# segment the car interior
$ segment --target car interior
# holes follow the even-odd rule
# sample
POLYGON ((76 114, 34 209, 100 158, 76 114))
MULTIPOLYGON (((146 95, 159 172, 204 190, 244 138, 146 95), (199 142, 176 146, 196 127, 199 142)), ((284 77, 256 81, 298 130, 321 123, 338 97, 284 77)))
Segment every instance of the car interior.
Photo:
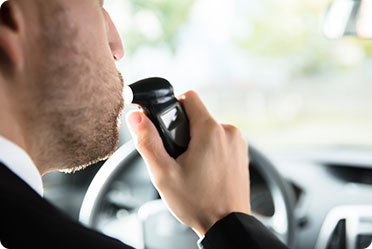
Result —
MULTIPOLYGON (((221 122, 232 123, 241 129, 249 144, 251 199, 253 215, 291 249, 372 249, 372 40, 372 0, 251 0, 185 0, 181 1, 163 0, 111 0, 104 4, 122 35, 127 55, 118 65, 127 83, 151 76, 163 76, 172 82, 177 93, 196 88, 213 115, 221 122)), ((123 120, 118 149, 109 159, 73 174, 53 173, 44 176, 45 197, 72 217, 86 225, 140 249, 196 249, 198 237, 191 229, 178 222, 167 209, 151 182, 144 162, 138 153, 123 120)), ((139 108, 134 105, 127 105, 124 112, 139 108)))

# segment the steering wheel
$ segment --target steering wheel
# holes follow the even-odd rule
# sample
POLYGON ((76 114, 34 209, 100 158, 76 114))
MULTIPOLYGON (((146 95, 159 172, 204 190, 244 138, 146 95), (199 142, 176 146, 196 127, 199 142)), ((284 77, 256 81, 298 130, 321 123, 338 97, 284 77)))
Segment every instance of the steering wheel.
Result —
MULTIPOLYGON (((106 162, 97 173, 90 185, 84 198, 80 212, 80 222, 94 229, 116 238, 136 248, 157 249, 169 249, 173 248, 184 249, 197 249, 197 237, 191 229, 178 222, 166 208, 158 193, 151 183, 145 164, 135 147, 133 142, 129 141, 117 150, 106 162)), ((259 220, 281 240, 293 249, 295 228, 294 217, 294 194, 288 183, 284 181, 268 159, 251 144, 249 150, 250 162, 251 194, 251 203, 253 215, 259 220)))

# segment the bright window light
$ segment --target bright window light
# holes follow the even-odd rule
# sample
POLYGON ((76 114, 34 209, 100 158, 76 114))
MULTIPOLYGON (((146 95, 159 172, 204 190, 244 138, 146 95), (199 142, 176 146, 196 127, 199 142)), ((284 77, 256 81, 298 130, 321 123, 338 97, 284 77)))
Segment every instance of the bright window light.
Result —
POLYGON ((344 35, 344 33, 354 5, 354 1, 347 1, 341 0, 343 1, 338 1, 333 4, 330 8, 324 24, 324 33, 327 38, 334 39, 338 38, 344 35))

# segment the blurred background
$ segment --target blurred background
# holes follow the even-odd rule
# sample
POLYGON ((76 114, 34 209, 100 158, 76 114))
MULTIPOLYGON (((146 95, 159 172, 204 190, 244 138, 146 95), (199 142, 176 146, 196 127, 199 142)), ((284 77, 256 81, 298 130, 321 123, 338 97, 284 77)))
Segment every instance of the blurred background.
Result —
MULTIPOLYGON (((177 95, 191 89, 198 92, 210 111, 219 122, 231 123, 240 128, 245 136, 260 148, 269 153, 291 152, 295 149, 303 150, 351 147, 360 150, 372 151, 372 41, 352 36, 343 36, 331 32, 328 36, 324 27, 325 15, 331 2, 326 0, 138 0, 106 0, 105 6, 121 34, 125 49, 125 58, 117 64, 127 84, 146 77, 155 76, 167 78, 173 85, 177 95)), ((44 176, 45 196, 77 219, 81 202, 87 187, 101 163, 82 172, 75 173, 73 177, 58 172, 44 176)), ((124 119, 124 112, 120 140, 120 145, 130 139, 124 119)), ((372 36, 371 30, 367 28, 361 36, 372 36)), ((134 107, 127 106, 125 112, 134 107)), ((333 32, 336 27, 331 26, 333 32)))
MULTIPOLYGON (((124 77, 127 84, 147 76, 161 76, 170 80, 178 94, 190 89, 196 90, 218 121, 234 124, 239 127, 248 138, 265 150, 289 150, 295 147, 343 146, 372 147, 372 41, 349 36, 331 40, 323 35, 324 15, 331 3, 327 0, 139 0, 107 0, 105 6, 112 17, 122 36, 126 54, 118 66, 124 77)), ((123 132, 123 140, 127 139, 127 133, 123 132)))

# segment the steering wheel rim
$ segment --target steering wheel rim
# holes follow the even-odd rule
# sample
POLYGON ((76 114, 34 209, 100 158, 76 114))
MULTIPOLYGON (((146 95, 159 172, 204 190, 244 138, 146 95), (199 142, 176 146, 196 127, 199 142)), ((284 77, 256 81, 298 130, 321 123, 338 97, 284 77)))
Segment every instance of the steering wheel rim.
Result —
POLYGON ((278 212, 278 208, 286 215, 287 231, 285 232, 281 231, 280 224, 281 219, 277 219, 274 214, 272 218, 263 217, 257 214, 253 214, 256 218, 260 220, 265 226, 275 234, 290 248, 294 248, 295 242, 295 217, 294 213, 295 203, 295 195, 293 190, 287 181, 282 178, 279 173, 275 168, 271 161, 261 152, 254 146, 250 145, 249 151, 250 163, 250 168, 253 167, 259 171, 267 181, 268 184, 273 196, 275 208, 275 212, 278 212))
MULTIPOLYGON (((257 218, 276 235, 280 239, 290 247, 288 248, 293 248, 295 235, 294 204, 294 194, 288 183, 283 180, 268 158, 251 144, 249 149, 250 163, 250 171, 253 168, 259 172, 266 181, 271 193, 275 211, 271 217, 266 217, 256 213, 252 214, 257 218)), ((123 169, 141 158, 135 147, 133 141, 129 141, 118 149, 105 163, 97 173, 89 187, 83 201, 80 212, 79 220, 87 226, 95 229, 99 229, 98 224, 98 218, 105 200, 106 195, 109 191, 114 180, 121 174, 123 169)), ((165 207, 159 209, 159 203, 147 204, 145 209, 149 210, 148 206, 155 205, 158 213, 164 213, 165 207)), ((144 240, 146 235, 142 235, 144 240)), ((142 227, 145 227, 143 222, 142 227)))

